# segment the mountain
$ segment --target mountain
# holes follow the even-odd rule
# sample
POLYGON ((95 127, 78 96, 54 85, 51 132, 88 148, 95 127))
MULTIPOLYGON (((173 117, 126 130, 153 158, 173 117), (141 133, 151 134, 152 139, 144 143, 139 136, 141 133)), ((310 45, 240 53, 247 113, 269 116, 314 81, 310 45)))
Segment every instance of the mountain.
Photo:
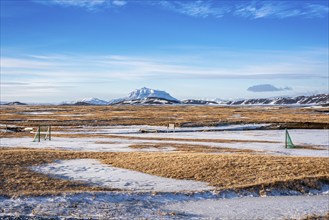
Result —
POLYGON ((118 99, 114 99, 108 102, 111 104, 135 104, 133 105, 142 104, 174 104, 179 103, 181 102, 177 99, 173 97, 168 93, 164 91, 146 88, 147 87, 144 87, 140 89, 137 89, 128 94, 128 96, 123 98, 118 99))
POLYGON ((148 98, 158 98, 173 101, 179 102, 179 100, 173 97, 168 93, 164 91, 151 89, 144 87, 143 88, 134 90, 128 95, 127 100, 145 99, 148 98))
POLYGON ((189 99, 185 99, 187 100, 183 100, 180 102, 184 104, 197 105, 218 105, 219 103, 215 101, 203 100, 189 99))
POLYGON ((60 105, 108 105, 109 103, 109 102, 96 98, 83 98, 85 99, 80 99, 75 101, 65 102, 64 102, 60 105))
POLYGON ((225 104, 230 105, 324 105, 329 103, 329 94, 319 94, 317 95, 308 96, 288 97, 270 98, 250 99, 241 100, 235 101, 230 101, 225 104))
POLYGON ((10 102, 3 104, 6 105, 26 105, 28 104, 17 101, 13 101, 15 102, 10 102))
POLYGON ((108 105, 109 103, 109 102, 96 98, 84 98, 86 99, 82 99, 75 102, 85 103, 93 105, 108 105))
POLYGON ((141 99, 127 100, 123 100, 119 102, 114 103, 114 104, 119 105, 166 105, 177 104, 182 103, 179 101, 169 100, 162 98, 150 97, 146 97, 148 98, 141 99))
MULTIPOLYGON (((146 88, 147 87, 142 87, 144 88, 134 90, 125 97, 106 101, 97 98, 93 98, 81 99, 76 101, 63 103, 63 105, 165 105, 178 104, 201 105, 329 105, 329 94, 321 94, 308 96, 288 97, 265 98, 249 99, 228 100, 218 99, 188 99, 180 101, 172 96, 168 93, 164 91, 146 88)), ((10 103, 13 105, 14 103, 10 103)))

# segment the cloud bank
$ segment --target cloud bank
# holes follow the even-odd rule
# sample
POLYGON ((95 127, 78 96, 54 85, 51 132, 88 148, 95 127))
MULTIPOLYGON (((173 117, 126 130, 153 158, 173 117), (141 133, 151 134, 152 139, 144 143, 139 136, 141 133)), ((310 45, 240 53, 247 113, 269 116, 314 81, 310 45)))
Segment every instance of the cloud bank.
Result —
POLYGON ((248 88, 247 90, 253 92, 271 92, 284 91, 291 90, 293 89, 289 87, 279 88, 274 86, 270 84, 258 84, 260 85, 255 85, 248 88))

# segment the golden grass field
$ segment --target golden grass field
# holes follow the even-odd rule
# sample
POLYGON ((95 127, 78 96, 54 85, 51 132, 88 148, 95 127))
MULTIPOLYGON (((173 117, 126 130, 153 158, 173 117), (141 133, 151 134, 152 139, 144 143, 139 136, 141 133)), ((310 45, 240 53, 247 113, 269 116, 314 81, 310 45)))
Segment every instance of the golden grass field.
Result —
POLYGON ((236 189, 259 186, 263 187, 270 186, 281 186, 282 184, 303 191, 299 187, 298 180, 315 188, 317 180, 329 181, 329 158, 292 157, 236 154, 224 155, 217 154, 195 153, 178 152, 170 153, 162 153, 132 152, 128 153, 92 152, 80 152, 49 150, 25 149, 16 149, 0 148, 0 177, 1 181, 0 188, 0 194, 9 196, 18 195, 33 195, 54 194, 64 192, 95 191, 106 190, 116 190, 114 189, 105 189, 88 186, 85 184, 52 178, 45 175, 32 172, 28 167, 52 162, 56 160, 65 159, 90 158, 99 160, 106 164, 110 164, 117 167, 135 170, 154 175, 171 178, 204 181, 209 183, 219 189, 236 189))
MULTIPOLYGON (((175 144, 176 151, 163 153, 147 152, 114 153, 106 152, 80 152, 57 150, 49 150, 14 148, 0 148, 0 195, 32 195, 55 194, 65 192, 116 190, 89 186, 85 184, 77 182, 57 179, 46 175, 32 172, 28 167, 65 159, 88 158, 98 159, 104 163, 119 167, 138 171, 163 177, 204 181, 220 190, 259 187, 272 187, 276 186, 292 188, 303 191, 303 185, 317 187, 319 180, 329 182, 329 158, 294 157, 259 155, 251 150, 215 148, 193 144, 194 138, 189 139, 178 139, 186 144, 175 144)), ((54 130, 67 130, 85 125, 93 126, 104 125, 166 125, 171 122, 181 126, 204 126, 217 125, 223 123, 277 123, 292 127, 307 128, 329 128, 329 117, 326 113, 329 109, 294 108, 276 107, 241 107, 191 106, 5 106, 0 109, 0 124, 6 124, 22 126, 33 126, 45 124, 52 124, 54 130), (54 114, 28 115, 23 112, 50 112, 54 114)), ((156 143, 132 145, 131 148, 164 148, 168 145, 156 143)), ((15 138, 25 136, 31 136, 29 132, 6 133, 2 132, 1 137, 15 138)), ((57 134, 58 137, 102 137, 102 135, 90 134, 57 134)), ((211 142, 226 143, 231 141, 244 143, 249 141, 238 140, 238 136, 236 140, 211 140, 211 142)), ((105 135, 109 138, 139 139, 137 137, 105 135)), ((198 139, 198 142, 209 142, 209 139, 198 139)), ((163 140, 155 137, 148 140, 163 140)), ((316 149, 309 145, 309 149, 316 149)), ((265 144, 267 141, 259 141, 265 144)), ((172 138, 167 140, 178 140, 172 138)))
POLYGON ((57 126, 106 125, 162 125, 166 126, 170 123, 174 123, 179 126, 213 126, 226 123, 279 123, 284 124, 284 127, 291 128, 325 128, 329 128, 329 118, 327 114, 329 107, 320 109, 309 108, 275 107, 259 107, 255 106, 247 107, 200 106, 1 106, 0 111, 0 124, 13 124, 27 126, 33 126, 43 124, 57 126), (25 113, 46 112, 54 114, 27 114, 25 113))

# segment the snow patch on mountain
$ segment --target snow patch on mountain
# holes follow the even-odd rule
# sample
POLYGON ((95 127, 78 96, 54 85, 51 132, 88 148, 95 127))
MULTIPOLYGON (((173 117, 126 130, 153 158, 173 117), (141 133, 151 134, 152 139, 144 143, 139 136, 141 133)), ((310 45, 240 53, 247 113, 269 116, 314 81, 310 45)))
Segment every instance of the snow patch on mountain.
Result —
POLYGON ((144 87, 143 88, 132 91, 128 96, 126 100, 147 99, 145 98, 157 98, 164 99, 172 101, 179 101, 179 100, 173 97, 168 93, 164 91, 151 89, 144 87))
POLYGON ((179 103, 181 102, 177 99, 173 97, 168 93, 164 91, 152 89, 144 87, 140 89, 137 89, 128 94, 128 96, 123 98, 115 99, 109 101, 109 104, 115 104, 119 103, 128 104, 167 104, 166 99, 171 105, 172 101, 174 103, 179 103), (135 100, 141 100, 136 102, 135 100))
POLYGON ((74 101, 64 102, 60 104, 67 105, 77 105, 81 104, 94 105, 107 105, 110 103, 108 102, 107 101, 96 98, 86 98, 82 99, 79 99, 74 101))
POLYGON ((107 101, 96 98, 84 98, 86 99, 82 99, 75 102, 82 102, 95 105, 107 105, 108 103, 107 101))

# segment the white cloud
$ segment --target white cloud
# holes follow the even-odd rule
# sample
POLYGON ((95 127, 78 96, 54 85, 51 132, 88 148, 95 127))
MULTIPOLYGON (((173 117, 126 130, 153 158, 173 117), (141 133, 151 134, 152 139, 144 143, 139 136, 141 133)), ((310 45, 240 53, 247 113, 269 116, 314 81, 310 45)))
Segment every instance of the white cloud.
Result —
POLYGON ((208 0, 207 2, 200 0, 196 0, 198 1, 166 1, 152 2, 152 4, 159 5, 164 8, 175 12, 191 16, 198 17, 209 17, 207 16, 221 17, 226 13, 228 12, 226 7, 214 7, 208 0))
POLYGON ((273 92, 282 91, 293 90, 291 89, 293 88, 289 87, 280 88, 270 84, 257 84, 259 85, 250 86, 247 90, 247 91, 256 92, 273 92))
POLYGON ((127 4, 127 2, 123 0, 113 0, 112 3, 114 5, 119 6, 123 6, 127 4))
POLYGON ((307 18, 316 17, 322 17, 328 13, 328 6, 323 5, 309 4, 303 4, 299 2, 295 2, 271 1, 253 1, 251 2, 247 2, 239 5, 238 4, 234 13, 237 16, 246 17, 255 19, 269 17, 274 18, 278 18, 282 19, 284 18, 302 16, 307 18))
POLYGON ((77 7, 86 8, 91 10, 96 8, 114 6, 119 7, 123 6, 127 4, 127 1, 123 0, 49 0, 45 1, 39 0, 34 0, 37 2, 44 4, 55 4, 63 6, 72 6, 77 7))
POLYGON ((41 79, 45 79, 54 78, 57 82, 61 81, 65 82, 84 81, 89 81, 91 76, 94 79, 120 79, 131 80, 145 78, 153 79, 166 77, 167 78, 234 78, 238 77, 255 78, 274 77, 278 78, 297 77, 325 77, 327 73, 328 63, 326 59, 328 56, 328 52, 322 49, 315 49, 303 51, 290 52, 282 51, 260 51, 238 52, 221 50, 221 52, 215 48, 211 51, 203 51, 199 49, 196 51, 191 50, 188 55, 188 60, 183 56, 167 57, 161 56, 145 57, 118 55, 97 56, 85 55, 31 55, 21 58, 1 57, 2 75, 10 81, 10 76, 17 76, 30 75, 37 76, 41 79), (189 54, 196 53, 194 57, 189 54))
POLYGON ((192 87, 198 85, 207 90, 209 85, 201 85, 200 81, 214 82, 219 83, 224 80, 230 80, 233 84, 246 81, 253 82, 275 83, 279 85, 293 86, 295 92, 299 88, 293 83, 297 80, 305 82, 310 90, 318 87, 310 82, 315 79, 320 82, 328 80, 327 70, 328 66, 328 50, 324 49, 310 49, 302 51, 252 51, 238 52, 215 48, 207 49, 196 48, 187 50, 182 54, 166 56, 162 55, 142 56, 131 56, 122 54, 96 55, 37 54, 15 57, 1 56, 1 100, 11 100, 19 96, 23 100, 33 100, 33 97, 43 96, 45 101, 50 100, 61 100, 87 96, 92 92, 93 96, 102 96, 106 99, 110 88, 114 87, 118 89, 129 88, 126 92, 147 82, 151 85, 156 82, 163 86, 164 81, 170 82, 167 86, 175 85, 192 87))
POLYGON ((284 18, 301 16, 303 17, 310 18, 323 17, 328 14, 328 6, 326 5, 306 3, 295 1, 297 2, 285 1, 250 1, 226 2, 210 1, 212 0, 205 1, 200 0, 196 1, 162 1, 155 3, 166 9, 183 14, 196 17, 206 17, 210 16, 217 17, 222 17, 226 15, 234 15, 238 17, 244 17, 253 19, 270 17, 283 19, 284 18))
POLYGON ((73 6, 86 8, 92 10, 96 8, 122 7, 127 4, 133 4, 157 6, 166 10, 194 17, 212 17, 219 18, 225 16, 234 16, 255 19, 266 18, 268 17, 281 19, 291 17, 320 18, 328 15, 329 7, 325 4, 321 4, 309 3, 301 1, 285 1, 281 0, 271 1, 252 0, 246 1, 228 1, 206 0, 129 0, 52 0, 33 0, 39 3, 46 4, 56 4, 64 6, 73 6))
POLYGON ((49 0, 49 2, 56 4, 68 6, 75 6, 82 7, 86 7, 88 8, 93 7, 104 4, 107 0, 49 0))

